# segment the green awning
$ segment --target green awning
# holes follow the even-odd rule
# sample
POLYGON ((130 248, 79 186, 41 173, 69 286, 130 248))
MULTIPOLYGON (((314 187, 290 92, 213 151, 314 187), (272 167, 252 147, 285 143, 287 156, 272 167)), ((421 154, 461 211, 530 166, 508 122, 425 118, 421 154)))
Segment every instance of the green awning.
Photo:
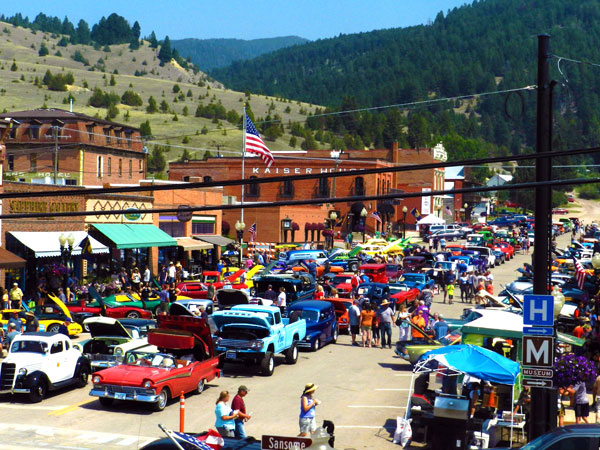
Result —
POLYGON ((144 248, 151 247, 162 247, 177 246, 177 241, 169 235, 154 225, 144 224, 93 224, 94 228, 96 229, 113 243, 115 248, 120 249, 144 248))

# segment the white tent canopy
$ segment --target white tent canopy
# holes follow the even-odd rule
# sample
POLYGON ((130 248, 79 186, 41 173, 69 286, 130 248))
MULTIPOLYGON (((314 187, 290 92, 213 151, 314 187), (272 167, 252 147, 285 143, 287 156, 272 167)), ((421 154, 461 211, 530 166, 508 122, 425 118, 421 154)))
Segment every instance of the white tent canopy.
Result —
POLYGON ((438 217, 433 214, 430 214, 417 222, 418 225, 423 225, 442 224, 446 224, 445 220, 438 217))

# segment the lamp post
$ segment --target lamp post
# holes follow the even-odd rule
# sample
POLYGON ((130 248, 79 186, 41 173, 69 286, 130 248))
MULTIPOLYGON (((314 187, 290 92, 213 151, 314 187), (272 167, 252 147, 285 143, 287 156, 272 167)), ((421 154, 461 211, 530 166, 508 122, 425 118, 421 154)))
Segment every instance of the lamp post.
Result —
POLYGON ((328 240, 330 240, 330 247, 333 248, 334 232, 336 221, 338 217, 337 211, 333 210, 329 212, 329 218, 325 221, 328 226, 328 227, 331 232, 331 236, 328 237, 328 240))
POLYGON ((239 265, 241 269, 242 261, 242 245, 243 235, 245 228, 245 223, 238 220, 235 225, 239 247, 239 265))
POLYGON ((363 231, 363 243, 365 242, 366 234, 366 219, 368 212, 365 207, 364 209, 364 206, 360 213, 361 219, 362 219, 363 231))
POLYGON ((465 220, 465 222, 470 222, 469 218, 468 217, 468 203, 464 203, 463 207, 465 212, 464 214, 465 220))
POLYGON ((402 238, 405 239, 406 237, 406 218, 408 210, 407 206, 406 205, 402 207, 403 219, 403 229, 402 238))
MULTIPOLYGON (((67 268, 70 272, 69 263, 73 249, 75 239, 72 233, 69 233, 67 236, 64 232, 58 237, 59 241, 61 256, 63 263, 67 268)), ((64 277, 63 278, 63 285, 67 284, 66 283, 64 277)))
POLYGON ((287 231, 291 229, 292 225, 292 221, 287 215, 286 218, 282 219, 281 221, 281 225, 283 237, 283 242, 286 243, 287 241, 287 231))
POLYGON ((559 316, 563 306, 564 306, 565 302, 565 297, 558 286, 554 286, 552 290, 551 294, 554 298, 554 304, 553 302, 554 308, 554 316, 555 320, 559 316))

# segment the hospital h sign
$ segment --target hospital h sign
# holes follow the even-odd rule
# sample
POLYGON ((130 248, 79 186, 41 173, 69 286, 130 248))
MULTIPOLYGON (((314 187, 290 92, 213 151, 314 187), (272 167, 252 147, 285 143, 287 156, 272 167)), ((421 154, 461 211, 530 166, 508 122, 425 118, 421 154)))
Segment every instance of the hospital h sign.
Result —
POLYGON ((525 295, 523 302, 523 322, 524 326, 550 327, 554 325, 554 299, 552 295, 525 295))

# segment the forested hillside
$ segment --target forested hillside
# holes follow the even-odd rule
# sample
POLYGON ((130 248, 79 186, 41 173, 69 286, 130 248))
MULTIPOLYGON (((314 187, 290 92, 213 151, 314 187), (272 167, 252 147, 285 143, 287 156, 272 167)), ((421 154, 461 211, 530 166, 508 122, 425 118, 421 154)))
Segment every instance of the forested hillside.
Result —
POLYGON ((173 48, 177 49, 180 54, 190 57, 192 62, 205 71, 227 66, 233 62, 249 59, 284 48, 309 42, 308 40, 297 36, 286 36, 282 37, 249 40, 233 39, 197 39, 191 38, 171 41, 173 48))
MULTIPOLYGON (((552 51, 556 55, 600 63, 600 0, 481 0, 445 13, 440 12, 432 23, 427 25, 340 36, 286 49, 210 72, 213 77, 233 89, 260 92, 329 105, 332 110, 403 103, 487 92, 534 85, 536 81, 537 34, 550 33, 552 51)), ((515 94, 478 97, 410 109, 382 109, 380 113, 360 113, 320 122, 320 126, 346 133, 346 141, 360 140, 360 144, 388 145, 392 138, 410 146, 430 145, 443 139, 451 158, 511 152, 515 154, 535 145, 535 90, 515 94)), ((600 131, 600 68, 552 58, 552 75, 559 83, 555 89, 554 149, 598 144, 600 131)))

